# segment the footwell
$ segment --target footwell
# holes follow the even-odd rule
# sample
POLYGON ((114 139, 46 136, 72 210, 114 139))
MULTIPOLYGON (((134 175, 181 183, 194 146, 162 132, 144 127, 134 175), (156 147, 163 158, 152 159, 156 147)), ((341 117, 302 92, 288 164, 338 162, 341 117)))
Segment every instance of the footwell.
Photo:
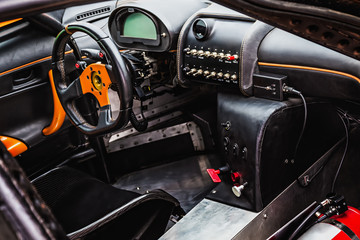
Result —
POLYGON ((142 193, 156 189, 161 189, 169 193, 179 200, 183 209, 188 212, 205 197, 216 185, 212 181, 207 173, 206 169, 211 168, 218 168, 220 164, 220 160, 218 156, 214 155, 198 155, 190 157, 181 160, 150 168, 130 173, 119 178, 114 185, 115 187, 123 189, 130 190, 142 193))

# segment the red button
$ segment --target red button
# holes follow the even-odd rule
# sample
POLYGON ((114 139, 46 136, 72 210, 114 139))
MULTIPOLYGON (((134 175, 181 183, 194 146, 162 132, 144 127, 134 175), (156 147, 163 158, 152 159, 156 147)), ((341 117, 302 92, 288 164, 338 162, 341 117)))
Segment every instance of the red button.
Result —
POLYGON ((76 62, 75 66, 78 70, 80 67, 81 66, 77 63, 76 62))
POLYGON ((231 173, 231 178, 234 183, 239 182, 241 177, 241 176, 239 172, 235 172, 231 173))
POLYGON ((99 57, 102 58, 104 57, 104 54, 101 52, 99 52, 99 57))
POLYGON ((233 56, 229 56, 227 60, 230 61, 236 60, 235 59, 235 57, 233 56))

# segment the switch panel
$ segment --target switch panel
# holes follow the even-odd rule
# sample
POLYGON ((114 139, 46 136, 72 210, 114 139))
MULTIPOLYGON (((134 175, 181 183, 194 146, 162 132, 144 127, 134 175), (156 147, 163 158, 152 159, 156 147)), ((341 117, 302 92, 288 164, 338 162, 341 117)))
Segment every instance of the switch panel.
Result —
POLYGON ((188 32, 184 37, 185 44, 182 52, 183 56, 183 62, 181 65, 182 76, 187 80, 227 86, 238 86, 240 77, 240 62, 241 46, 244 35, 253 22, 228 20, 226 19, 200 18, 202 19, 195 19, 188 32), (207 29, 202 29, 201 39, 199 37, 198 28, 193 27, 200 22, 207 29))

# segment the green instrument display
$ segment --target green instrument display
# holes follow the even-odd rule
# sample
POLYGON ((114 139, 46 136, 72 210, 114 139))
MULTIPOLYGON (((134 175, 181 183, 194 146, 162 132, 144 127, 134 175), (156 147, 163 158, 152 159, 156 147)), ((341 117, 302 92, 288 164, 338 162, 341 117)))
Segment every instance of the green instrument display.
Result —
POLYGON ((122 36, 124 37, 139 38, 145 39, 156 40, 157 38, 157 34, 156 27, 153 21, 148 17, 142 13, 133 13, 128 16, 127 17, 124 23, 123 28, 123 32, 122 36))

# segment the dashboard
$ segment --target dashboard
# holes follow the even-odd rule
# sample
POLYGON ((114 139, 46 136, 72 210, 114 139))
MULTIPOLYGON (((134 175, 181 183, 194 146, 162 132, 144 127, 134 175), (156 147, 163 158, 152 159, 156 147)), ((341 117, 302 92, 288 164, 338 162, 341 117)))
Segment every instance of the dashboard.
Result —
POLYGON ((119 1, 115 10, 111 13, 108 24, 111 36, 120 48, 149 52, 176 52, 176 68, 178 81, 183 85, 195 85, 200 84, 215 85, 236 91, 245 96, 256 96, 274 99, 279 95, 280 83, 284 82, 297 88, 308 96, 338 99, 360 100, 360 96, 356 94, 359 89, 360 64, 356 60, 296 36, 255 20, 247 16, 210 2, 204 1, 171 1, 171 9, 158 0, 152 1, 136 1, 119 1), (274 73, 282 81, 273 80, 274 73))

